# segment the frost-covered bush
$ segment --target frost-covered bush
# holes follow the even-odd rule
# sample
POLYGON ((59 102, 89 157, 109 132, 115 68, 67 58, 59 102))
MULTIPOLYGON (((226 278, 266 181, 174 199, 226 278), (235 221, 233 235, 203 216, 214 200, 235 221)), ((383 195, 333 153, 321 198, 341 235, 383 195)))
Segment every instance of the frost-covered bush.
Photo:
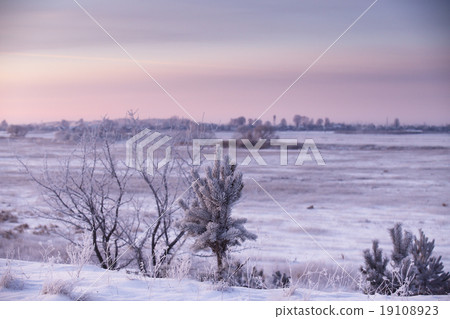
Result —
POLYGON ((449 280, 450 276, 450 272, 444 272, 444 267, 441 261, 441 256, 437 257, 438 258, 432 256, 432 252, 434 248, 434 239, 430 242, 422 230, 419 230, 420 233, 419 238, 415 238, 412 248, 412 255, 416 273, 414 283, 414 288, 417 294, 446 294, 450 292, 450 284, 449 280))
POLYGON ((410 232, 406 231, 403 232, 401 223, 397 223, 393 228, 389 229, 389 233, 392 241, 393 246, 393 250, 391 256, 392 261, 396 267, 401 265, 402 261, 410 255, 412 244, 413 236, 410 232))
POLYGON ((290 276, 286 275, 286 273, 281 273, 279 270, 272 274, 272 285, 276 288, 286 288, 290 286, 291 278, 290 276))
POLYGON ((17 277, 16 276, 12 269, 11 260, 7 260, 7 266, 3 273, 0 276, 0 289, 4 288, 9 289, 22 289, 24 285, 23 281, 17 277))
POLYGON ((263 270, 258 270, 254 265, 253 267, 249 266, 245 263, 236 262, 230 266, 228 270, 228 274, 225 275, 225 278, 230 286, 234 286, 250 288, 257 289, 266 289, 265 276, 263 270))
POLYGON ((77 266, 73 274, 78 279, 83 268, 89 261, 94 251, 94 246, 90 242, 91 238, 89 233, 83 233, 81 240, 77 244, 73 243, 67 245, 66 250, 67 256, 68 254, 70 264, 77 266))
POLYGON ((241 173, 236 171, 236 166, 230 164, 228 156, 223 160, 217 159, 213 167, 207 167, 205 176, 201 178, 197 170, 192 171, 194 183, 193 182, 194 199, 189 206, 183 201, 180 201, 180 205, 185 212, 185 216, 181 223, 181 227, 190 236, 195 237, 195 241, 192 247, 194 251, 209 249, 215 254, 217 261, 217 273, 219 280, 223 278, 223 273, 225 269, 225 258, 230 247, 239 245, 247 239, 256 240, 257 236, 247 230, 244 226, 247 220, 244 218, 233 218, 231 215, 234 204, 240 199, 242 190, 244 186, 241 173))
POLYGON ((388 291, 388 286, 387 265, 389 261, 388 257, 383 257, 383 253, 381 248, 379 248, 379 244, 378 240, 373 240, 372 246, 372 250, 366 249, 364 252, 364 257, 365 265, 360 268, 361 272, 364 277, 366 282, 363 288, 364 293, 371 294, 377 292, 385 295, 388 291))
POLYGON ((393 228, 389 229, 389 233, 392 241, 393 249, 391 256, 391 261, 392 271, 389 275, 390 283, 390 290, 392 293, 397 292, 397 294, 408 295, 411 290, 411 285, 414 279, 415 273, 414 265, 412 264, 411 251, 413 239, 413 235, 407 231, 403 231, 401 223, 397 223, 393 228))
POLYGON ((55 280, 46 280, 43 284, 41 291, 41 294, 46 295, 64 295, 72 299, 76 298, 75 297, 73 293, 74 287, 74 282, 69 280, 57 279, 55 280))
POLYGON ((372 251, 366 249, 364 253, 365 265, 360 268, 361 272, 365 281, 363 288, 364 293, 369 294, 377 293, 382 294, 392 294, 404 296, 428 294, 446 294, 450 292, 450 273, 443 271, 444 267, 441 261, 441 256, 437 257, 432 256, 432 252, 434 248, 434 240, 430 242, 422 230, 419 230, 419 239, 407 231, 403 232, 401 224, 397 223, 389 232, 393 246, 390 264, 388 258, 382 256, 382 251, 378 246, 378 240, 373 241, 372 251))

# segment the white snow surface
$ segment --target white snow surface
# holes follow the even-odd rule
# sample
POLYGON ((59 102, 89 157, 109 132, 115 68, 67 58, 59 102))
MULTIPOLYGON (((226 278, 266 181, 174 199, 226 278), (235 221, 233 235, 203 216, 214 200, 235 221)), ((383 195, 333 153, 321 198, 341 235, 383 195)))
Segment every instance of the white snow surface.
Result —
POLYGON ((75 265, 57 264, 0 259, 0 276, 9 270, 15 279, 14 288, 0 288, 0 300, 49 300, 54 301, 83 300, 112 301, 117 300, 130 301, 135 300, 148 301, 199 301, 265 301, 290 300, 323 301, 333 300, 338 301, 396 300, 400 301, 409 300, 429 300, 433 301, 450 300, 450 296, 427 296, 397 297, 380 295, 368 296, 356 291, 352 292, 335 290, 325 291, 297 288, 293 294, 289 295, 289 288, 283 289, 253 289, 238 287, 228 287, 224 289, 207 282, 201 282, 189 279, 163 279, 149 278, 129 274, 125 271, 106 271, 96 266, 88 265, 83 268, 79 278, 74 275, 75 265), (67 293, 53 294, 43 294, 42 285, 63 280, 73 285, 73 290, 67 293))

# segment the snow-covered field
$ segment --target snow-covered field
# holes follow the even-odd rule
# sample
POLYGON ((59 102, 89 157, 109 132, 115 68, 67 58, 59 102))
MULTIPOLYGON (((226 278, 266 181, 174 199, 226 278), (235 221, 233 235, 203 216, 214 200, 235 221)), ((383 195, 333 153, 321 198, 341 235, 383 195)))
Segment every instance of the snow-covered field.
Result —
POLYGON ((0 259, 0 270, 3 274, 9 267, 14 278, 13 287, 9 289, 0 289, 0 300, 119 300, 196 301, 200 300, 217 301, 223 300, 234 301, 265 301, 290 300, 323 301, 333 300, 337 301, 392 300, 402 301, 407 300, 450 300, 450 296, 427 296, 397 297, 378 295, 368 297, 358 292, 338 291, 323 291, 301 288, 291 292, 289 288, 283 289, 253 289, 238 287, 230 287, 224 288, 208 283, 185 278, 181 279, 156 279, 128 274, 124 271, 107 271, 92 265, 85 266, 79 278, 74 277, 75 266, 62 264, 46 264, 35 262, 14 261, 10 262, 4 259, 0 259), (43 287, 52 288, 59 292, 58 294, 44 293, 43 287))
MULTIPOLYGON (((243 197, 234 209, 234 216, 248 218, 247 228, 258 235, 258 239, 233 252, 232 258, 248 261, 247 266, 264 270, 269 278, 276 269, 289 273, 300 273, 305 269, 314 269, 319 272, 329 272, 337 267, 331 257, 355 277, 362 262, 362 251, 370 247, 372 239, 378 238, 386 254, 390 253, 391 247, 387 229, 400 222, 416 235, 419 228, 424 230, 427 236, 436 240, 435 255, 441 255, 446 271, 450 268, 450 135, 442 134, 395 135, 353 135, 311 132, 279 132, 279 138, 298 138, 300 144, 306 138, 313 138, 327 165, 319 166, 311 162, 301 166, 293 166, 299 150, 289 150, 288 166, 279 166, 279 150, 273 149, 260 151, 267 165, 240 166, 245 182, 243 197), (261 185, 279 204, 275 203, 257 184, 261 185), (294 223, 286 213, 290 214, 299 224, 294 223)), ((73 146, 54 142, 47 136, 30 136, 29 138, 12 140, 0 137, 0 211, 16 216, 0 222, 0 257, 7 258, 14 250, 14 259, 10 266, 17 279, 18 289, 0 289, 0 300, 70 299, 87 289, 87 298, 97 300, 281 300, 289 299, 310 300, 367 300, 366 296, 347 285, 339 287, 339 280, 322 288, 318 286, 301 286, 291 295, 282 289, 257 290, 244 288, 229 288, 224 291, 207 282, 201 283, 188 275, 183 280, 141 278, 123 272, 109 272, 96 282, 103 270, 93 265, 85 266, 78 280, 74 281, 71 294, 51 296, 40 293, 46 280, 61 278, 72 281, 68 264, 43 264, 41 260, 50 246, 64 253, 64 241, 52 234, 50 222, 36 217, 34 213, 35 208, 44 206, 38 190, 31 182, 18 163, 16 156, 21 158, 32 168, 38 170, 46 157, 51 165, 74 150, 73 146)), ((213 258, 192 257, 195 265, 204 264, 206 268, 214 264, 213 258)), ((117 146, 117 156, 125 156, 125 148, 122 144, 117 146)), ((449 298, 419 296, 410 299, 433 300, 449 298)), ((7 261, 0 260, 0 273, 5 274, 7 261)), ((189 242, 183 248, 180 256, 189 256, 189 242)), ((248 153, 239 151, 238 162, 242 161, 248 153)), ((231 134, 225 133, 217 137, 230 138, 231 134)))

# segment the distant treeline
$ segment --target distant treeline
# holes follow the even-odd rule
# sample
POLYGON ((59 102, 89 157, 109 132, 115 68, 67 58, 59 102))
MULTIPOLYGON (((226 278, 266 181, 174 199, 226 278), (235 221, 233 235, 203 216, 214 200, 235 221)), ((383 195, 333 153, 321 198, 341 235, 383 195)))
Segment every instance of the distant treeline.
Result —
POLYGON ((232 118, 228 124, 218 126, 219 130, 232 131, 238 130, 243 127, 258 126, 262 125, 272 127, 277 131, 335 131, 343 133, 394 133, 401 134, 431 132, 447 133, 450 132, 450 124, 440 126, 424 125, 402 125, 397 117, 391 124, 382 125, 368 124, 350 124, 333 122, 328 118, 319 118, 315 120, 306 116, 298 115, 293 116, 292 122, 288 122, 284 117, 279 122, 274 114, 272 121, 265 121, 264 124, 261 120, 247 119, 243 116, 236 118, 232 118))
POLYGON ((269 137, 276 131, 333 131, 343 133, 411 134, 426 133, 450 133, 450 125, 435 126, 429 125, 402 125, 398 118, 388 125, 335 123, 328 118, 314 120, 306 116, 295 115, 290 123, 283 117, 279 122, 274 115, 272 121, 261 121, 243 117, 232 118, 227 124, 203 123, 198 124, 188 119, 176 117, 165 119, 142 119, 136 118, 135 113, 130 113, 127 118, 113 120, 105 118, 99 121, 85 121, 81 119, 77 121, 70 121, 64 120, 39 124, 17 125, 9 125, 4 119, 0 124, 0 131, 6 131, 12 137, 25 137, 28 132, 55 132, 55 139, 65 141, 78 141, 85 132, 95 130, 99 136, 107 135, 116 139, 127 139, 145 128, 153 130, 174 131, 185 131, 185 138, 212 137, 214 132, 225 131, 235 132, 239 135, 253 137, 269 137))

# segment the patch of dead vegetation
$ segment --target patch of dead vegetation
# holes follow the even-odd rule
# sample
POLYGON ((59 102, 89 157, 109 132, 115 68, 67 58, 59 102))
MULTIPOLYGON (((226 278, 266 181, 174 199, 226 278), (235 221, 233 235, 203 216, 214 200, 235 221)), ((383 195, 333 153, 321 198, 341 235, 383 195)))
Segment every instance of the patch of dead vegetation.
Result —
POLYGON ((7 210, 1 210, 0 213, 0 222, 4 222, 17 223, 18 221, 18 217, 11 212, 13 211, 7 210))

